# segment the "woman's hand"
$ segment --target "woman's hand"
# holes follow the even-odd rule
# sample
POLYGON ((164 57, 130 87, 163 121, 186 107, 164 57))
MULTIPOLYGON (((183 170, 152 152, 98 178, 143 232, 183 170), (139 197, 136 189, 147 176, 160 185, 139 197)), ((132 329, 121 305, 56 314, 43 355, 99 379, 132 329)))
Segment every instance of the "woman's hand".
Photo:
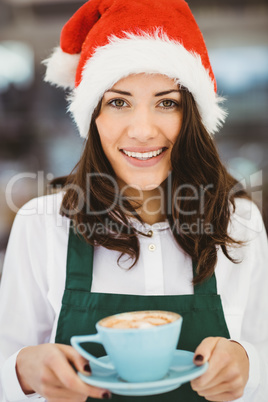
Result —
POLYGON ((239 344, 224 338, 214 337, 210 337, 203 340, 197 348, 195 352, 195 357, 194 361, 196 365, 201 365, 209 360, 209 368, 203 375, 191 382, 192 389, 209 401, 217 402, 232 401, 241 397, 242 397, 249 375, 249 361, 245 349, 239 344))
POLYGON ((89 375, 90 371, 87 360, 82 357, 73 347, 67 345, 57 344, 42 344, 42 345, 27 347, 22 349, 18 354, 16 368, 19 382, 25 394, 28 394, 36 392, 44 397, 50 402, 66 401, 79 402, 84 402, 89 397, 106 399, 110 398, 110 394, 107 390, 98 388, 88 385, 82 381, 72 367, 71 364, 79 371, 85 374, 89 375))

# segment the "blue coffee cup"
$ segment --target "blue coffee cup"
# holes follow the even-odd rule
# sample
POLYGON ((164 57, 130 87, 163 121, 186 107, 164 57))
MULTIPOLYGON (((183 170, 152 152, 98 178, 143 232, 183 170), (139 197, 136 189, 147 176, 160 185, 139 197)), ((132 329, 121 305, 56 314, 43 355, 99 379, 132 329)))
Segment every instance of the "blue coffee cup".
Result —
POLYGON ((98 366, 110 370, 116 370, 121 379, 130 382, 139 382, 156 381, 162 379, 167 373, 171 364, 179 339, 182 323, 182 317, 178 314, 171 312, 151 310, 153 311, 133 312, 123 313, 108 317, 101 320, 96 324, 97 334, 81 336, 73 336, 71 339, 72 346, 84 357, 98 366), (135 315, 144 317, 153 316, 153 322, 159 317, 163 317, 167 318, 167 323, 148 325, 148 320, 144 319, 144 324, 137 328, 123 328, 109 327, 105 326, 105 322, 113 320, 124 319, 130 320, 135 319, 135 315), (103 362, 85 350, 80 344, 90 342, 102 343, 110 359, 110 363, 103 362))

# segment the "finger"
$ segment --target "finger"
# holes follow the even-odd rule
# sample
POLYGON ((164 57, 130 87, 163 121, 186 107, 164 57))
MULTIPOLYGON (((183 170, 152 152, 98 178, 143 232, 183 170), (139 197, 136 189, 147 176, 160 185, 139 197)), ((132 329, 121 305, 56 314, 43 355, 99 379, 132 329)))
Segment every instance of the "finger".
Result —
POLYGON ((90 375, 91 373, 91 369, 88 360, 86 359, 76 351, 73 347, 68 345, 59 344, 57 345, 59 349, 60 350, 61 350, 67 358, 69 362, 70 362, 74 365, 77 370, 85 375, 90 375))
POLYGON ((77 392, 70 390, 65 389, 67 388, 57 387, 48 387, 45 394, 44 395, 45 399, 51 401, 49 400, 54 399, 67 401, 69 401, 67 400, 79 402, 77 401, 85 401, 88 397, 88 395, 78 394, 77 392))
POLYGON ((212 402, 235 401, 243 396, 243 392, 227 392, 225 393, 215 395, 207 396, 206 395, 205 399, 212 402))
POLYGON ((237 373, 230 369, 231 357, 224 347, 221 347, 221 343, 224 343, 226 340, 219 338, 212 352, 211 356, 209 360, 209 366, 206 372, 201 376, 197 378, 191 382, 192 387, 198 390, 206 389, 207 387, 216 386, 220 383, 231 380, 232 378, 231 376, 237 373))
MULTIPOLYGON (((66 400, 66 397, 60 398, 62 397, 52 397, 45 400, 48 402, 68 402, 66 401, 74 402, 74 399, 67 398, 66 400)), ((76 402, 86 402, 87 397, 83 399, 82 398, 80 399, 76 398, 75 401, 76 402)))
POLYGON ((75 372, 69 363, 69 361, 73 363, 75 362, 75 355, 71 349, 73 347, 66 347, 66 345, 61 345, 57 353, 50 355, 49 366, 50 368, 59 380, 63 386, 69 390, 75 390, 78 394, 85 395, 89 396, 93 398, 102 398, 104 393, 107 393, 107 390, 101 388, 97 388, 89 385, 83 382, 75 372))
POLYGON ((210 386, 202 389, 197 389, 193 386, 193 390, 197 392, 200 396, 213 398, 213 397, 232 392, 232 393, 237 392, 243 392, 243 386, 238 376, 230 381, 226 382, 225 381, 218 384, 214 386, 210 384, 208 385, 210 386))
MULTIPOLYGON (((42 385, 40 390, 42 395, 48 399, 55 398, 59 399, 63 398, 67 399, 72 398, 74 401, 74 396, 76 396, 76 401, 78 398, 78 394, 64 387, 57 377, 55 377, 55 373, 53 371, 46 367, 46 368, 42 374, 42 385)), ((82 395, 81 398, 82 400, 82 395)))
POLYGON ((229 391, 232 384, 236 384, 240 386, 242 382, 241 377, 238 372, 235 368, 235 366, 230 365, 226 366, 221 370, 217 372, 217 365, 222 363, 222 361, 218 364, 216 360, 215 364, 216 368, 214 368, 214 364, 210 363, 210 368, 214 376, 210 378, 205 376, 206 373, 198 379, 192 381, 191 384, 194 389, 199 391, 206 391, 209 389, 215 389, 223 383, 226 388, 221 391, 222 392, 227 390, 229 385, 229 391))
POLYGON ((104 394, 107 394, 109 398, 111 393, 107 393, 107 391, 104 392, 100 395, 96 395, 96 397, 92 391, 93 390, 88 390, 85 394, 74 391, 61 387, 54 387, 49 386, 51 387, 46 388, 45 392, 42 394, 46 399, 46 400, 50 401, 53 399, 58 400, 67 401, 69 400, 73 402, 74 401, 78 402, 81 401, 81 402, 86 401, 87 397, 102 399, 104 398, 104 394))
POLYGON ((220 340, 222 338, 218 337, 209 337, 204 339, 196 349, 195 351, 194 358, 194 363, 199 366, 203 364, 209 360, 217 344, 220 340))
POLYGON ((42 382, 40 389, 40 394, 45 397, 49 401, 56 398, 59 400, 70 400, 74 401, 79 402, 79 400, 84 401, 87 399, 87 395, 82 395, 72 390, 64 388, 58 378, 56 377, 54 372, 47 367, 45 367, 45 370, 43 370, 41 378, 42 382))
MULTIPOLYGON (((218 401, 226 400, 226 394, 230 398, 227 400, 234 400, 243 395, 244 390, 248 376, 244 374, 243 369, 245 362, 245 355, 247 360, 248 359, 246 354, 240 345, 235 344, 224 338, 219 338, 212 352, 209 362, 209 367, 206 373, 191 382, 192 387, 200 396, 204 396, 207 400, 218 401)), ((246 374, 249 372, 245 369, 246 374)))

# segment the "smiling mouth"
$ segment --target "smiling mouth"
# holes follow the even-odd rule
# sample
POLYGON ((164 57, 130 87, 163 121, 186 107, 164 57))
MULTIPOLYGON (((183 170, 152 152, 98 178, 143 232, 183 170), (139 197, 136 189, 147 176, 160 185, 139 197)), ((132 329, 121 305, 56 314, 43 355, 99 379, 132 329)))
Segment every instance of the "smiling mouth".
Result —
POLYGON ((148 160, 158 156, 162 153, 168 148, 164 147, 156 151, 148 152, 132 152, 126 151, 123 149, 120 150, 121 152, 130 157, 140 160, 148 160))

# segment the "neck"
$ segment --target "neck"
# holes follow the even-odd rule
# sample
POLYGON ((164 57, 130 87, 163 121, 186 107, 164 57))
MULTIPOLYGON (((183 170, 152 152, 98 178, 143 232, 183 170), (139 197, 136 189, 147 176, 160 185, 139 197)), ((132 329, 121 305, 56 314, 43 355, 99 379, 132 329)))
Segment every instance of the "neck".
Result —
POLYGON ((128 192, 124 194, 129 197, 129 201, 135 210, 137 214, 141 217, 143 221, 151 225, 158 222, 165 221, 166 217, 164 206, 165 187, 162 185, 152 190, 146 191, 137 190, 134 188, 128 188, 128 192), (138 202, 141 206, 136 206, 138 202))

